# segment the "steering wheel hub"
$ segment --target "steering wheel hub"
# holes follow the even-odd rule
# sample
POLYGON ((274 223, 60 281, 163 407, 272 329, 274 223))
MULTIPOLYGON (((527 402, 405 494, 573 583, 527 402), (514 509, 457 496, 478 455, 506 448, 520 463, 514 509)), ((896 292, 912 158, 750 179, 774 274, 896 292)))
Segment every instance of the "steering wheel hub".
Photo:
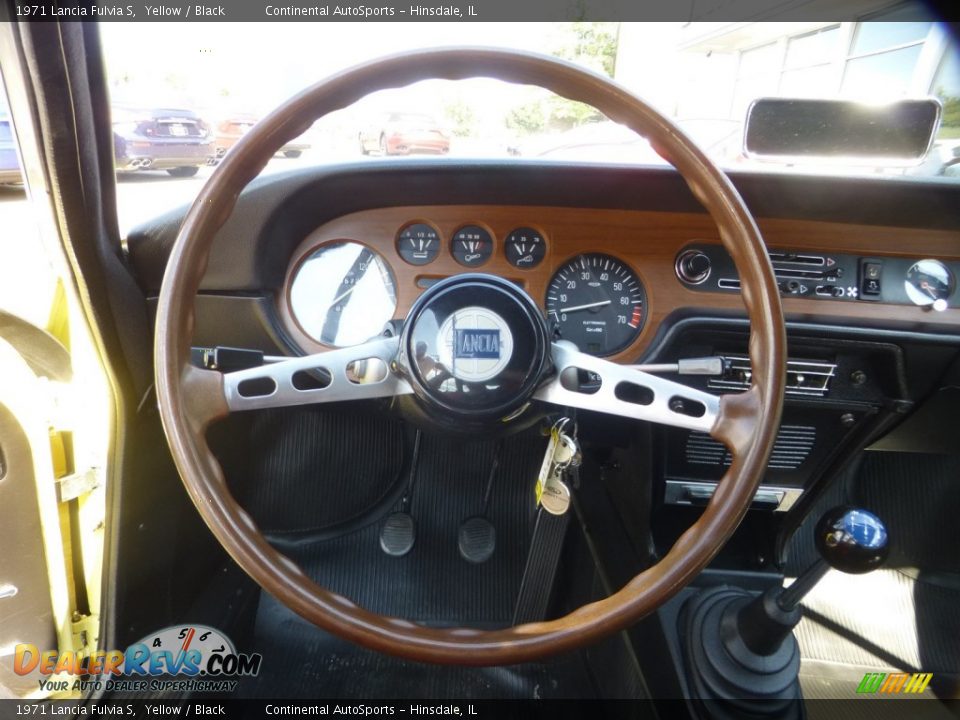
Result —
POLYGON ((414 394, 429 411, 469 421, 497 420, 508 416, 524 406, 538 386, 549 363, 549 346, 545 320, 531 298, 513 283, 489 275, 467 274, 441 281, 426 291, 411 310, 404 328, 398 367, 411 386, 414 394))

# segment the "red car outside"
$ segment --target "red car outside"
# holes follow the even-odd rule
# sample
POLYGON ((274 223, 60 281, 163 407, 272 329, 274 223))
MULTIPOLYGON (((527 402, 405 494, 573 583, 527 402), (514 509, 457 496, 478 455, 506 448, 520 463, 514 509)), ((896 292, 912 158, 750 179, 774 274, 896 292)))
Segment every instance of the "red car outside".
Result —
POLYGON ((383 155, 405 155, 414 153, 447 154, 450 149, 450 136, 431 115, 412 113, 398 113, 386 113, 377 125, 366 128, 359 133, 360 150, 365 155, 375 151, 383 155))

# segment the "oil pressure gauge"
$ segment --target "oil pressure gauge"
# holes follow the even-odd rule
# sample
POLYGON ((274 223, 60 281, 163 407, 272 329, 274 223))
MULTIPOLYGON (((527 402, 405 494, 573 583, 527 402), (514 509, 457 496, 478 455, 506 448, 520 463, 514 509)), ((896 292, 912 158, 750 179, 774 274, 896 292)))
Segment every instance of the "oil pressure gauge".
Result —
POLYGON ((946 310, 949 297, 953 294, 956 285, 954 274, 941 262, 934 259, 924 259, 913 264, 907 272, 904 283, 906 293, 912 302, 919 306, 931 306, 936 310, 946 310))
POLYGON ((475 267, 484 264, 492 255, 494 243, 490 233, 483 228, 475 225, 468 225, 461 228, 453 235, 451 243, 451 252, 456 261, 462 265, 469 267, 475 267))

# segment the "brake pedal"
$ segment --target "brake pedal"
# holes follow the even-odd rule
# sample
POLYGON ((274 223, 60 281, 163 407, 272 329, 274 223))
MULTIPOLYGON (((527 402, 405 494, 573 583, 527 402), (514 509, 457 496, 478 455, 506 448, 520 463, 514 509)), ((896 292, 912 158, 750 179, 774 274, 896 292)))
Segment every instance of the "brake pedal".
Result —
POLYGON ((405 512, 396 512, 389 515, 381 529, 380 538, 380 545, 383 551, 391 556, 401 557, 410 552, 414 546, 416 537, 414 517, 405 512))

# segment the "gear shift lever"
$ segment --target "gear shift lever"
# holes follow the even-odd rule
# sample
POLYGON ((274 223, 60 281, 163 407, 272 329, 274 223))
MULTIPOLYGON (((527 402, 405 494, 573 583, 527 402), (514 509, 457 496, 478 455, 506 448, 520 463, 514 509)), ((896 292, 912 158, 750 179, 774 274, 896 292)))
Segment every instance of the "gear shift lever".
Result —
POLYGON ((885 526, 880 519, 868 511, 848 506, 841 506, 826 512, 817 523, 814 534, 815 542, 820 558, 810 566, 787 588, 775 587, 740 608, 736 620, 738 633, 750 650, 764 656, 776 651, 802 617, 798 607, 803 599, 815 586, 831 567, 850 574, 864 574, 880 566, 888 555, 888 538, 885 526))
POLYGON ((821 557, 803 573, 778 597, 778 603, 783 610, 789 611, 795 608, 823 576, 830 567, 852 574, 866 573, 880 566, 888 555, 888 539, 885 525, 874 515, 866 511, 850 507, 838 507, 828 512, 822 516, 815 529, 815 543, 821 557))
POLYGON ((815 529, 815 543, 821 557, 797 578, 789 588, 775 587, 757 597, 742 590, 725 586, 708 589, 691 599, 684 611, 686 622, 686 647, 692 688, 698 697, 722 701, 709 705, 713 716, 732 716, 749 707, 755 712, 768 713, 783 717, 799 717, 799 651, 792 631, 802 617, 799 604, 831 567, 847 573, 859 574, 869 572, 882 564, 888 554, 888 535, 881 520, 866 510, 845 506, 832 509, 822 516, 815 529))

